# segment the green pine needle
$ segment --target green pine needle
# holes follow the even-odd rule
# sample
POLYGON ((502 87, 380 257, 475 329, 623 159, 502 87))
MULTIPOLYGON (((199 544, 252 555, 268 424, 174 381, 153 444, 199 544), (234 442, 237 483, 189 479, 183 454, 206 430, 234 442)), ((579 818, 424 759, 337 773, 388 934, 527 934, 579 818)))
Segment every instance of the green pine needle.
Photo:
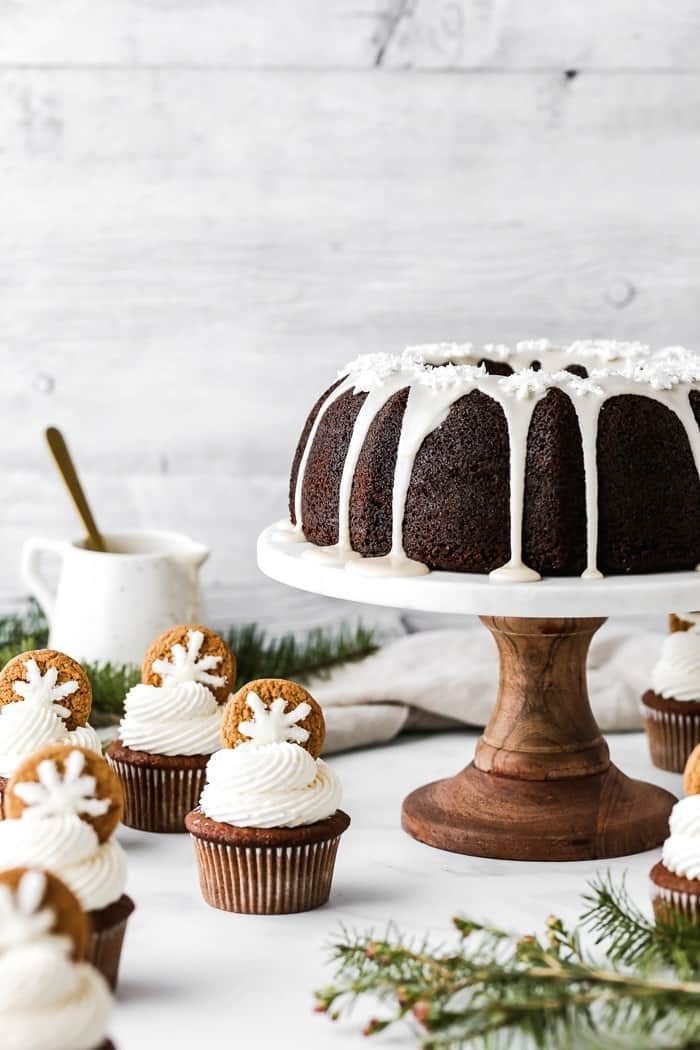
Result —
POLYGON ((662 1050, 700 1048, 700 937, 698 927, 683 919, 673 926, 652 924, 631 901, 623 883, 617 886, 608 875, 591 885, 581 923, 596 935, 603 959, 584 951, 577 932, 551 916, 542 936, 517 937, 463 918, 454 921, 461 940, 456 950, 435 949, 405 940, 392 930, 382 937, 352 935, 343 930, 332 947, 336 968, 335 984, 316 993, 316 1009, 335 1021, 355 1002, 370 1000, 382 1016, 371 1018, 363 1032, 371 1036, 402 1022, 423 1050, 455 1050, 468 1047, 505 1048, 515 1045, 546 1050, 593 1048, 600 1050, 662 1050))
MULTIPOLYGON (((314 676, 327 677, 333 669, 344 663, 360 660, 378 650, 374 630, 360 625, 353 629, 344 625, 335 630, 313 629, 300 639, 291 634, 278 638, 270 638, 255 623, 231 628, 224 634, 237 659, 237 673, 236 688, 256 678, 279 677, 295 679, 303 683, 314 676)), ((93 688, 93 712, 91 720, 95 726, 114 725, 121 717, 125 693, 140 680, 140 669, 130 665, 95 664, 85 663, 85 668, 93 688)), ((48 638, 48 625, 36 603, 31 603, 26 614, 0 617, 0 668, 20 652, 46 647, 48 638)))

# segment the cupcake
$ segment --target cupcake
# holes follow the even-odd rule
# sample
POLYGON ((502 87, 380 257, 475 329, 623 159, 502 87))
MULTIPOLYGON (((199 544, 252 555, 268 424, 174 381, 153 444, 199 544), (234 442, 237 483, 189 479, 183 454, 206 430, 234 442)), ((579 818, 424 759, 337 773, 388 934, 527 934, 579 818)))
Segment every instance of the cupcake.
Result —
POLYGON ((194 845, 204 900, 213 907, 238 913, 279 914, 309 910, 324 904, 329 896, 340 836, 349 826, 350 818, 338 808, 342 794, 338 779, 319 757, 326 733, 322 709, 308 692, 294 683, 279 679, 261 679, 245 685, 226 705, 222 728, 223 749, 213 755, 207 767, 207 783, 198 806, 185 820, 194 845))
POLYGON ((685 613, 680 615, 672 614, 670 618, 670 635, 664 640, 660 656, 652 671, 652 689, 646 691, 642 698, 642 708, 651 757, 655 766, 668 771, 682 772, 689 755, 700 740, 700 613, 685 613))
POLYGON ((99 972, 84 960, 89 934, 88 922, 75 896, 61 881, 49 873, 38 869, 19 868, 0 872, 0 1031, 3 1050, 115 1050, 106 1036, 106 1025, 111 1006, 111 996, 106 982, 99 972))
POLYGON ((54 873, 73 891, 88 915, 91 926, 90 959, 112 986, 116 986, 120 959, 127 921, 134 908, 133 901, 125 895, 126 863, 124 852, 113 836, 121 817, 123 802, 120 783, 104 759, 88 749, 61 745, 52 745, 34 754, 22 764, 8 783, 5 798, 6 819, 0 823, 0 867, 38 866, 54 873))
POLYGON ((2 797, 8 780, 24 759, 37 749, 56 743, 72 744, 101 753, 101 745, 98 735, 88 722, 92 704, 92 692, 89 680, 81 665, 61 652, 46 649, 26 652, 14 657, 0 673, 0 817, 2 813, 2 797))
POLYGON ((680 914, 700 924, 700 795, 695 794, 682 799, 673 808, 670 819, 670 835, 663 845, 662 858, 653 868, 650 874, 652 885, 652 899, 655 917, 658 921, 672 923, 676 915, 680 914))
POLYGON ((217 634, 202 627, 180 626, 171 629, 156 639, 147 652, 142 667, 142 682, 131 689, 125 698, 125 713, 120 725, 119 738, 110 745, 106 757, 122 782, 125 801, 124 823, 137 829, 155 832, 185 832, 184 817, 195 806, 204 786, 209 756, 219 748, 223 709, 235 680, 236 661, 228 646, 217 634))

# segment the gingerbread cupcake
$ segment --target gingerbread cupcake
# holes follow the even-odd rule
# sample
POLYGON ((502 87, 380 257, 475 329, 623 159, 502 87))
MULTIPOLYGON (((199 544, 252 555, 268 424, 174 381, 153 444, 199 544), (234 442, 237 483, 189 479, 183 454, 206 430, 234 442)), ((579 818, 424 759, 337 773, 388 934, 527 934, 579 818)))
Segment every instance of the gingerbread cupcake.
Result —
POLYGON ((247 684, 227 702, 222 729, 223 749, 213 755, 207 768, 207 783, 198 806, 185 820, 194 844, 204 899, 213 907, 239 913, 278 914, 309 910, 324 904, 329 896, 340 836, 348 827, 351 819, 340 809, 341 791, 338 779, 320 757, 326 729, 321 708, 307 691, 295 683, 279 679, 261 679, 247 684))
POLYGON ((56 877, 45 871, 32 868, 18 868, 0 872, 0 1037, 3 1050, 115 1050, 105 1033, 112 1002, 108 986, 101 974, 84 959, 89 936, 89 924, 74 894, 56 877))
POLYGON ((700 613, 671 614, 669 619, 670 633, 663 643, 660 656, 652 671, 652 689, 647 690, 642 697, 642 709, 652 762, 660 769, 682 773, 689 754, 700 741, 700 613))
POLYGON ((125 698, 125 713, 120 725, 119 739, 113 742, 107 753, 108 760, 122 782, 125 799, 124 823, 137 829, 155 832, 185 832, 184 818, 197 802, 204 785, 209 757, 219 747, 223 707, 231 692, 236 672, 235 658, 226 644, 217 634, 203 627, 185 625, 169 629, 153 643, 146 654, 142 668, 142 682, 131 689, 125 698))
POLYGON ((76 895, 89 917, 91 925, 90 959, 112 986, 116 986, 121 953, 127 921, 134 908, 133 901, 125 895, 126 863, 124 852, 113 836, 122 814, 123 800, 119 781, 104 759, 88 749, 61 745, 51 745, 34 754, 22 764, 8 783, 5 798, 6 819, 0 823, 0 863, 2 867, 35 866, 47 869, 63 880, 76 895))
POLYGON ((672 923, 678 913, 696 923, 700 923, 700 795, 694 794, 683 799, 674 805, 670 819, 670 836, 664 843, 661 860, 653 868, 650 874, 652 885, 652 901, 656 920, 672 923))
POLYGON ((74 744, 101 753, 101 745, 98 735, 88 722, 92 704, 92 692, 89 680, 81 665, 61 652, 46 649, 25 652, 12 659, 0 673, 0 816, 2 808, 2 796, 9 778, 24 759, 34 751, 52 743, 74 744))

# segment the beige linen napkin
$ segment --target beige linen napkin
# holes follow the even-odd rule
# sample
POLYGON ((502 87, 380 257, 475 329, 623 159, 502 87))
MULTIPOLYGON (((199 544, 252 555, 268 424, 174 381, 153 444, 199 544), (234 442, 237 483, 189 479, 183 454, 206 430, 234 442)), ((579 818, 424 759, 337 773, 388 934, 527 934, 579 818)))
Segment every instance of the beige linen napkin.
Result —
MULTIPOLYGON (((378 652, 359 663, 342 666, 327 680, 314 680, 308 688, 324 707, 328 728, 326 753, 388 741, 407 728, 442 728, 457 725, 483 726, 489 717, 497 692, 498 666, 495 644, 486 629, 475 619, 464 619, 465 627, 428 630, 405 635, 387 642, 378 652)), ((631 618, 608 621, 594 638, 589 660, 589 688, 594 712, 603 731, 637 730, 641 727, 640 696, 651 684, 650 674, 666 630, 663 615, 652 620, 631 618)))

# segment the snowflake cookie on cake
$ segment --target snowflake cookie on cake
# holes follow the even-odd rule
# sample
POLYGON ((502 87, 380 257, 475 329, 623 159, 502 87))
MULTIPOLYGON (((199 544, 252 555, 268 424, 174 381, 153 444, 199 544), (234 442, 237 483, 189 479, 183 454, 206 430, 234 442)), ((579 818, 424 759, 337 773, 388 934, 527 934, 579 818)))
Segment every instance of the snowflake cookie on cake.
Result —
POLYGON ((213 907, 238 913, 279 914, 309 910, 324 904, 329 896, 340 836, 348 827, 351 819, 340 809, 341 789, 337 777, 320 757, 325 735, 325 723, 320 706, 303 687, 283 679, 261 679, 249 683, 230 699, 225 709, 222 730, 223 749, 213 755, 207 767, 207 783, 198 806, 185 818, 198 861, 201 888, 205 901, 213 907))
POLYGON ((124 892, 126 880, 126 861, 124 852, 113 836, 121 817, 123 806, 121 784, 105 760, 90 750, 66 745, 52 745, 34 754, 22 764, 9 781, 5 796, 6 819, 0 823, 0 867, 28 866, 45 868, 62 879, 74 893, 87 913, 91 924, 90 959, 112 986, 116 986, 119 964, 127 921, 135 906, 124 892))
POLYGON ((57 877, 41 869, 21 867, 0 872, 0 1033, 3 1050, 115 1050, 106 1036, 106 1026, 111 1007, 111 996, 105 978, 84 958, 89 939, 89 923, 76 897, 57 877))
POLYGON ((11 659, 0 673, 0 808, 7 781, 25 758, 37 749, 53 743, 73 744, 102 753, 98 735, 88 722, 92 704, 92 690, 86 674, 80 664, 61 652, 45 649, 25 652, 11 659))
POLYGON ((108 749, 107 758, 122 782, 125 799, 124 823, 137 829, 154 832, 185 832, 184 818, 197 802, 205 783, 206 769, 211 754, 220 747, 220 732, 224 707, 235 681, 236 660, 226 643, 215 633, 201 626, 183 625, 168 630, 153 642, 145 656, 142 667, 142 682, 131 689, 125 699, 125 713, 120 725, 119 737, 108 749))
POLYGON ((642 707, 650 755, 655 766, 668 771, 683 772, 688 757, 700 740, 700 612, 672 614, 669 619, 670 633, 663 642, 659 658, 652 670, 652 687, 643 694, 642 707))

